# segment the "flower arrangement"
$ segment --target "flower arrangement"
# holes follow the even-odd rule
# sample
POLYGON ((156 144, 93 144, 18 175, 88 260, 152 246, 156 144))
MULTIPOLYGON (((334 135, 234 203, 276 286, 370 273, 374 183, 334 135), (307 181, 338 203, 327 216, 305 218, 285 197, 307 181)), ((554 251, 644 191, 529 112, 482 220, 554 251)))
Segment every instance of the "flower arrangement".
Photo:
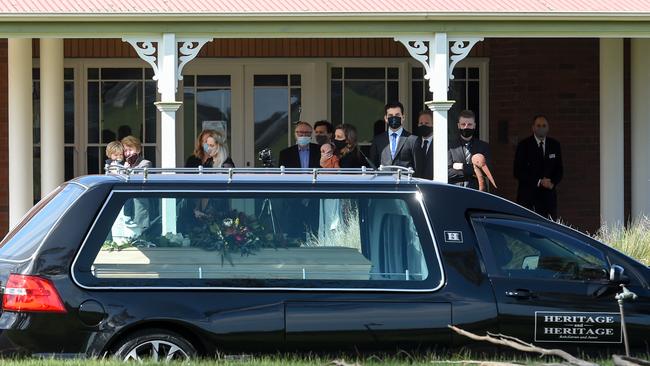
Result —
POLYGON ((221 255, 222 265, 226 260, 232 264, 231 255, 238 252, 241 256, 250 255, 262 248, 274 248, 291 246, 285 235, 267 232, 262 224, 258 222, 255 218, 244 213, 233 210, 225 213, 221 212, 198 216, 188 233, 168 233, 163 236, 146 231, 136 237, 129 238, 126 242, 118 244, 111 240, 104 241, 103 249, 108 251, 121 250, 128 247, 195 247, 210 251, 218 251, 221 255))

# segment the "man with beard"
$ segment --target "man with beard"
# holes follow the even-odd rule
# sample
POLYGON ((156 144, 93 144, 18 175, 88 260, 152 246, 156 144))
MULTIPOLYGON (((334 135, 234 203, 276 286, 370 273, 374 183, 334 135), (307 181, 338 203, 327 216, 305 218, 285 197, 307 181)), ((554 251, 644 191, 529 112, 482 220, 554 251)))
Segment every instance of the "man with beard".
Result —
POLYGON ((561 181, 563 174, 562 158, 560 144, 557 140, 547 137, 549 126, 547 118, 540 115, 533 118, 533 135, 519 142, 514 159, 514 175, 518 181, 517 203, 536 212, 542 216, 557 220, 557 201, 556 186, 561 181))
POLYGON ((469 110, 463 110, 459 115, 457 126, 459 133, 458 139, 450 144, 448 151, 448 182, 454 184, 475 189, 479 189, 479 179, 484 180, 482 176, 482 171, 488 173, 488 177, 492 178, 487 167, 490 162, 491 155, 488 143, 485 142, 475 137, 475 114, 469 110), (477 171, 475 161, 482 161, 483 165, 477 171))

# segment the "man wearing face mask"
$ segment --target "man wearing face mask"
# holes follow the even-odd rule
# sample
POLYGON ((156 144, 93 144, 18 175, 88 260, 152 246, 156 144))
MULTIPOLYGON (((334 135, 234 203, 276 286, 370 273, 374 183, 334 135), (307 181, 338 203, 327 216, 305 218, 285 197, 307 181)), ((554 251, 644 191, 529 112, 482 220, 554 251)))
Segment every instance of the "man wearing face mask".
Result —
POLYGON ((423 161, 422 178, 433 180, 433 151, 432 147, 433 129, 433 120, 432 111, 421 111, 418 117, 418 124, 416 133, 419 137, 419 143, 422 149, 423 161))
POLYGON ((334 130, 332 125, 329 121, 325 120, 321 120, 314 123, 314 138, 316 143, 320 146, 326 143, 330 142, 333 137, 334 130))
POLYGON ((295 132, 294 131, 297 144, 280 151, 279 158, 279 165, 288 168, 320 168, 320 148, 318 144, 311 143, 312 135, 312 126, 307 122, 301 121, 296 123, 295 132))
POLYGON ((519 142, 516 151, 514 162, 514 175, 518 182, 517 202, 521 205, 530 209, 547 218, 557 220, 557 201, 556 186, 561 181, 563 174, 563 169, 560 142, 547 136, 549 128, 548 119, 540 114, 533 119, 533 135, 519 142))
POLYGON ((487 143, 475 137, 476 130, 475 115, 471 110, 464 110, 460 112, 457 125, 459 133, 458 139, 449 145, 448 154, 448 183, 454 184, 475 189, 479 189, 479 184, 471 157, 480 153, 484 158, 485 162, 489 165, 491 158, 489 146, 487 143))
POLYGON ((402 127, 402 124, 405 119, 404 106, 399 102, 391 102, 386 105, 384 119, 387 126, 386 132, 380 134, 374 137, 370 150, 369 159, 376 166, 385 165, 383 166, 395 165, 413 169, 417 177, 421 176, 423 165, 422 149, 418 143, 418 137, 411 134, 402 127))

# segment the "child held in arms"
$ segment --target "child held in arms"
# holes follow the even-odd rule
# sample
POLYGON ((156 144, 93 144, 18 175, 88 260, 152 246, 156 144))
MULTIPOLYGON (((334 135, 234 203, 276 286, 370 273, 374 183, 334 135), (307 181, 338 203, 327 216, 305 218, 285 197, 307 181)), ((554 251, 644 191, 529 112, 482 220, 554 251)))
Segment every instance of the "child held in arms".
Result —
POLYGON ((111 166, 123 166, 124 160, 124 149, 122 144, 118 141, 113 141, 108 144, 106 148, 106 155, 107 159, 105 160, 105 164, 110 167, 111 166))

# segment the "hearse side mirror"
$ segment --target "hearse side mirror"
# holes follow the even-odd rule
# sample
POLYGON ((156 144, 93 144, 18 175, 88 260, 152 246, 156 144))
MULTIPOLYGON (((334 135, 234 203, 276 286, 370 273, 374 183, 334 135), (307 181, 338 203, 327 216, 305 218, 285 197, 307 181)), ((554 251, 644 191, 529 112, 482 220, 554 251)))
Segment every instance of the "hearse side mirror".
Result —
POLYGON ((629 283, 629 278, 628 276, 624 274, 624 269, 623 267, 619 265, 614 264, 610 267, 609 276, 609 281, 616 284, 625 284, 629 283))

